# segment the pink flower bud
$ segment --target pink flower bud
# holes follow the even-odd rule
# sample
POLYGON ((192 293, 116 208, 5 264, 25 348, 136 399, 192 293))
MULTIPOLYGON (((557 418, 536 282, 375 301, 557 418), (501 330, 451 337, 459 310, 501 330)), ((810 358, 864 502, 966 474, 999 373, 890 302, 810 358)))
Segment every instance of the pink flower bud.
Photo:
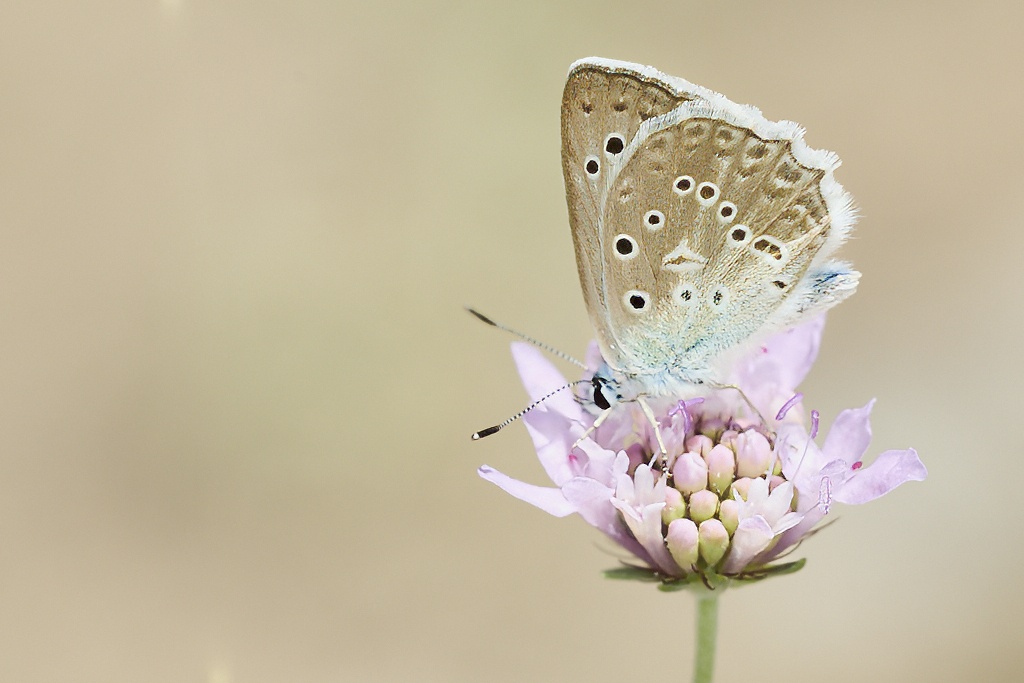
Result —
POLYGON ((692 452, 700 454, 702 456, 706 455, 711 450, 715 443, 707 436, 702 434, 698 434, 690 438, 686 442, 686 450, 692 452))
POLYGON ((734 452, 727 446, 719 444, 713 447, 706 457, 708 465, 708 473, 710 489, 716 493, 721 494, 730 486, 734 479, 736 463, 734 452))
POLYGON ((699 547, 699 534, 697 525, 689 519, 676 519, 669 524, 666 536, 667 547, 674 560, 685 571, 691 571, 697 563, 699 547))
POLYGON ((694 493, 690 496, 689 503, 689 515, 692 520, 699 523, 714 517, 718 510, 719 498, 716 494, 708 490, 702 490, 694 493))
POLYGON ((734 534, 739 523, 739 503, 733 499, 725 499, 720 503, 718 516, 731 537, 734 534))
POLYGON ((690 494, 707 488, 708 480, 708 469, 704 459, 697 454, 688 451, 677 458, 673 467, 673 484, 681 493, 690 494))
POLYGON ((665 491, 665 499, 666 504, 662 511, 662 519, 664 524, 668 525, 674 520, 685 517, 686 507, 682 494, 677 490, 668 486, 665 491))
POLYGON ((738 435, 738 432, 732 429, 724 431, 719 439, 719 443, 729 447, 733 449, 735 440, 738 435))
POLYGON ((737 471, 737 477, 756 477, 764 475, 772 463, 772 449, 767 439, 760 433, 754 430, 749 430, 739 435, 735 440, 737 471))
POLYGON ((729 535, 724 525, 717 519, 710 519, 701 523, 698 530, 699 548, 700 555, 710 567, 714 567, 723 558, 729 547, 729 535))
POLYGON ((738 493, 743 500, 748 500, 748 495, 752 482, 752 478, 740 478, 733 481, 732 489, 734 493, 738 493))

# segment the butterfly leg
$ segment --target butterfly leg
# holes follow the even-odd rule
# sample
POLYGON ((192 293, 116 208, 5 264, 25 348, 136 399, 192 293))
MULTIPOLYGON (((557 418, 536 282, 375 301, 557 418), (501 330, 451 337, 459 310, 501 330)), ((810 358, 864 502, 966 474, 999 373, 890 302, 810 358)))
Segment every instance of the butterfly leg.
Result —
POLYGON ((570 452, 575 450, 579 447, 580 443, 597 430, 605 421, 612 410, 612 408, 607 408, 598 415, 591 427, 587 429, 583 435, 572 445, 570 452))
POLYGON ((667 456, 667 451, 660 431, 660 427, 650 406, 642 396, 636 399, 641 408, 652 427, 660 450, 659 456, 664 466, 667 456))

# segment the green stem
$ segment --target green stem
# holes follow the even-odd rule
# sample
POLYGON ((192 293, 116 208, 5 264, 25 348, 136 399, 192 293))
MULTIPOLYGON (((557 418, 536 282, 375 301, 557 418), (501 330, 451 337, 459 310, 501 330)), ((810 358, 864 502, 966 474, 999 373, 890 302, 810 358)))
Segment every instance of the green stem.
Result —
POLYGON ((698 597, 696 625, 696 646, 693 683, 711 683, 713 679, 717 632, 718 610, 718 592, 710 591, 698 597))

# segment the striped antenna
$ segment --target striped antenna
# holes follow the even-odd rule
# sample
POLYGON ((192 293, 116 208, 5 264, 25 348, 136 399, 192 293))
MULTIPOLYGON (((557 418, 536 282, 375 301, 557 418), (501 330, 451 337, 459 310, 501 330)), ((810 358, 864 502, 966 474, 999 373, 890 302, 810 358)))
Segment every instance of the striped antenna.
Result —
POLYGON ((474 309, 467 306, 466 310, 478 319, 487 324, 495 327, 511 334, 540 348, 555 356, 574 364, 579 367, 584 369, 588 369, 586 365, 573 357, 546 344, 497 322, 496 322, 474 309))
POLYGON ((522 417, 545 401, 560 392, 579 384, 589 383, 589 380, 578 380, 567 384, 552 391, 543 397, 534 402, 513 416, 494 426, 475 432, 472 436, 472 440, 478 440, 496 433, 505 427, 522 417))

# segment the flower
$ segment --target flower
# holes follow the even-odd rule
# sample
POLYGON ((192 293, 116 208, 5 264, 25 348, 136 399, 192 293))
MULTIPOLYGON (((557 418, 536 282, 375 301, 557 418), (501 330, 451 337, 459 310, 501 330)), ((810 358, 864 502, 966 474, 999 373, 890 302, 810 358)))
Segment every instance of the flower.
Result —
MULTIPOLYGON (((660 458, 654 429, 634 404, 619 404, 600 428, 585 436, 594 419, 568 391, 557 393, 523 417, 539 458, 554 486, 538 486, 515 480, 490 467, 480 467, 479 474, 512 495, 558 517, 578 514, 637 558, 627 573, 646 575, 671 585, 700 581, 709 586, 735 579, 756 579, 797 569, 803 563, 771 564, 809 535, 831 511, 833 503, 860 504, 873 500, 905 482, 924 479, 927 472, 914 449, 885 451, 867 466, 862 462, 871 438, 869 416, 874 403, 839 413, 821 447, 816 442, 819 415, 813 410, 808 434, 797 388, 816 358, 824 323, 823 316, 773 337, 733 364, 730 380, 736 387, 711 390, 703 395, 650 400, 668 453, 660 458)), ((511 349, 524 385, 534 401, 567 382, 536 347, 517 341, 511 349)), ((593 369, 601 362, 594 344, 587 358, 593 369)))

